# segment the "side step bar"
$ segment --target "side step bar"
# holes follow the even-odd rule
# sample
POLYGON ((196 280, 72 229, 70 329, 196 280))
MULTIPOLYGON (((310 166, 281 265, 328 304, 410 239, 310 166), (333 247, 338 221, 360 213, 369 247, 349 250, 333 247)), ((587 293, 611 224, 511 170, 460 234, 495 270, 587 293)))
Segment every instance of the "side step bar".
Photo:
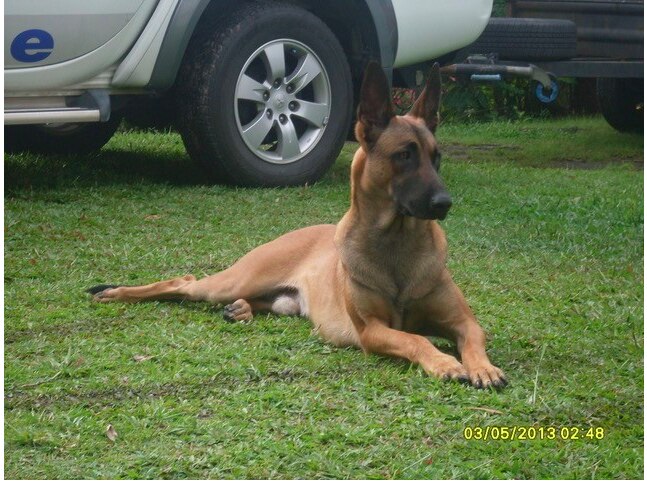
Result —
POLYGON ((104 122, 109 121, 111 109, 110 97, 108 91, 97 89, 88 91, 79 96, 69 97, 50 97, 16 98, 5 99, 4 125, 46 124, 59 123, 104 122))
POLYGON ((29 110, 6 110, 4 114, 4 119, 5 125, 43 124, 50 123, 66 123, 99 122, 101 119, 101 113, 99 109, 87 109, 70 107, 72 108, 29 110))

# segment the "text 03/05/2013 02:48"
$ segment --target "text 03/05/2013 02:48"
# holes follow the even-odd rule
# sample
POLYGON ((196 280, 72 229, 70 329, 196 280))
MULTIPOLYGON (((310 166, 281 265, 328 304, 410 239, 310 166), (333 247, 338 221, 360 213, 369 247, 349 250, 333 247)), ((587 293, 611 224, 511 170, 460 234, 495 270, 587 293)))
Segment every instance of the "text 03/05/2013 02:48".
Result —
POLYGON ((483 441, 490 440, 518 440, 522 441, 527 440, 588 440, 592 441, 604 439, 605 431, 602 427, 549 426, 469 426, 464 428, 463 433, 464 439, 469 440, 483 441))

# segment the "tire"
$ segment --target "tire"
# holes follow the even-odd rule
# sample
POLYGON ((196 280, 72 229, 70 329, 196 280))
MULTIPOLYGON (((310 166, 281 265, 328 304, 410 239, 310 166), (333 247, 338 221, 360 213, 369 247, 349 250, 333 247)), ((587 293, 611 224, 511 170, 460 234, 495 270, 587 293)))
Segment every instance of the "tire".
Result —
POLYGON ((640 133, 644 131, 644 118, 643 113, 644 109, 642 106, 644 101, 643 82, 643 78, 597 78, 596 90, 599 107, 605 119, 612 127, 621 132, 627 132, 640 133))
POLYGON ((492 18, 479 38, 471 45, 465 49, 469 54, 482 54, 497 53, 502 60, 557 60, 575 58, 577 41, 575 24, 568 20, 537 19, 531 18, 492 18))
POLYGON ((178 127, 190 156, 205 166, 213 181, 248 186, 282 186, 314 183, 328 170, 341 150, 349 127, 353 102, 350 70, 343 49, 334 35, 322 21, 304 9, 289 4, 256 2, 242 6, 224 18, 204 23, 190 44, 178 78, 178 127), (302 66, 309 68, 312 75, 300 76, 295 74, 302 66), (284 58, 285 68, 281 70, 279 58, 284 58))
POLYGON ((26 151, 43 154, 54 154, 65 155, 88 154, 100 150, 111 138, 121 123, 121 116, 113 114, 108 122, 61 124, 5 126, 5 152, 12 153, 17 153, 26 151))

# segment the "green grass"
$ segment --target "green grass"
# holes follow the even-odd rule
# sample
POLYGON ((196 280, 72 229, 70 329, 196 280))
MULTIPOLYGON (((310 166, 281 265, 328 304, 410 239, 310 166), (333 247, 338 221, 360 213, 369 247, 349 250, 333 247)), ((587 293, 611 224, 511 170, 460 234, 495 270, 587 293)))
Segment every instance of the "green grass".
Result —
POLYGON ((262 314, 250 325, 225 323, 218 308, 198 303, 92 304, 82 290, 100 282, 143 283, 189 273, 201 276, 224 268, 251 248, 297 227, 338 220, 348 206, 348 166, 356 145, 348 143, 331 172, 314 187, 258 190, 209 186, 187 157, 177 134, 119 133, 98 156, 87 158, 16 155, 5 157, 5 477, 15 478, 643 478, 643 210, 642 137, 616 133, 599 118, 442 126, 438 135, 444 154, 442 171, 455 202, 444 225, 450 245, 449 267, 489 335, 488 349, 493 362, 505 370, 512 384, 502 392, 484 391, 431 379, 407 363, 331 347, 312 335, 307 320, 262 314), (479 441, 463 439, 465 426, 604 427, 603 440, 479 441), (108 423, 119 433, 114 444, 104 435, 108 423), (154 356, 140 363, 132 358, 137 355, 154 356))

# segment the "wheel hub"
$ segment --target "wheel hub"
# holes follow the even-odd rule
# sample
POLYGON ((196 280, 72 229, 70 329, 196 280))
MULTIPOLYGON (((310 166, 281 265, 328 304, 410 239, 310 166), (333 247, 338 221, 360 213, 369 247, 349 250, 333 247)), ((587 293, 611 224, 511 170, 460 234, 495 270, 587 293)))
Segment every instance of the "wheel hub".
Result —
POLYGON ((280 87, 279 87, 274 95, 270 95, 270 99, 274 101, 274 106, 276 111, 282 111, 286 109, 287 105, 286 95, 280 91, 280 87))

